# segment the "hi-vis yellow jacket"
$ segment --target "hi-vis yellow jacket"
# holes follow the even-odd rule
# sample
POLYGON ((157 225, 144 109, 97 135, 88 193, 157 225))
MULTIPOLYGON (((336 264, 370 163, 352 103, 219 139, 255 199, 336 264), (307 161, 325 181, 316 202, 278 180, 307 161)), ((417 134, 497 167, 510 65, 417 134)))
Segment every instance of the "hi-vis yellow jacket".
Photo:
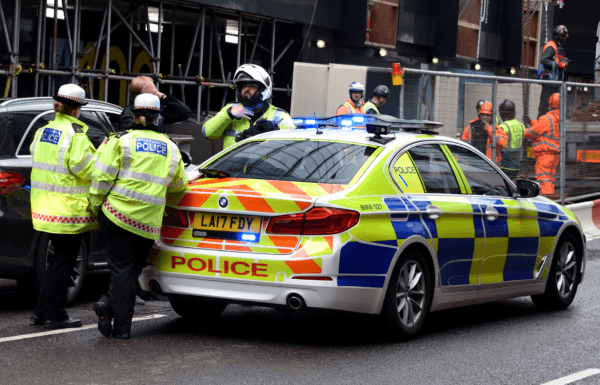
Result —
POLYGON ((112 135, 98 148, 96 165, 92 175, 91 201, 94 212, 98 212, 101 206, 104 213, 113 223, 126 230, 143 237, 155 240, 159 238, 166 200, 166 193, 183 191, 187 184, 187 175, 177 146, 165 135, 136 124, 133 129, 112 135))
POLYGON ((95 149, 86 134, 88 126, 74 117, 57 112, 54 119, 36 132, 30 148, 32 159, 31 188, 31 206, 33 226, 35 230, 58 234, 73 234, 85 232, 98 228, 97 218, 92 212, 89 199, 90 179, 94 164, 95 149))
POLYGON ((203 135, 209 139, 215 139, 223 136, 223 150, 235 144, 235 136, 247 129, 258 120, 265 119, 276 123, 280 130, 294 129, 295 125, 287 112, 270 104, 268 108, 260 116, 256 115, 252 118, 252 122, 246 119, 231 119, 227 111, 231 107, 238 105, 240 103, 232 103, 227 105, 212 118, 205 122, 202 129, 203 135))

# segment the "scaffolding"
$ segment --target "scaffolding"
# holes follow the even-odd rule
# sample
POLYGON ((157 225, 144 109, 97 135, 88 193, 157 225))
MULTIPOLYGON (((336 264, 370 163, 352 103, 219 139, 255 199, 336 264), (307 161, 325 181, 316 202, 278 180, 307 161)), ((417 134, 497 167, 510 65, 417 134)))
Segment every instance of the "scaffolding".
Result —
MULTIPOLYGON (((263 64, 273 79, 275 67, 295 42, 292 38, 275 57, 276 28, 278 23, 295 24, 287 21, 198 4, 159 0, 149 5, 148 0, 131 1, 105 0, 104 5, 100 2, 77 0, 70 6, 67 0, 13 0, 12 34, 9 30, 3 7, 9 1, 3 0, 0 4, 0 21, 10 61, 8 65, 0 65, 0 75, 5 75, 4 97, 17 98, 19 91, 19 76, 34 76, 33 96, 46 96, 55 94, 57 77, 66 77, 71 82, 79 82, 87 88, 91 98, 96 81, 103 90, 103 100, 108 101, 110 81, 126 81, 129 88, 129 82, 137 76, 144 75, 153 79, 157 85, 167 85, 169 93, 173 91, 173 86, 180 86, 182 100, 185 104, 186 89, 196 88, 196 120, 200 123, 202 115, 209 114, 212 88, 226 89, 222 98, 221 108, 225 103, 228 89, 232 88, 231 73, 225 73, 221 43, 227 32, 219 31, 217 21, 237 20, 237 39, 236 68, 242 64, 255 62, 257 48, 269 55, 268 67, 263 64), (23 5, 37 8, 37 23, 34 59, 31 63, 20 63, 20 25, 23 5), (127 36, 118 35, 119 43, 127 39, 126 72, 118 73, 110 67, 111 59, 111 34, 122 25, 128 31, 127 36), (89 17, 102 13, 102 19, 96 41, 82 48, 82 26, 86 24, 81 14, 84 6, 89 17), (182 26, 195 26, 193 35, 183 35, 183 40, 191 44, 183 64, 176 64, 175 39, 182 26), (151 65, 151 73, 134 72, 132 58, 133 40, 148 55, 151 65), (66 34, 70 64, 60 67, 57 58, 57 44, 59 23, 63 23, 66 34), (170 49, 165 58, 162 47, 166 44, 163 40, 165 24, 170 24, 170 49), (79 61, 95 49, 92 64, 81 69, 79 61), (267 47, 259 43, 262 34, 269 33, 271 46, 267 47), (217 55, 219 65, 217 78, 213 78, 213 55, 217 55), (198 57, 197 75, 193 75, 192 60, 196 53, 198 57), (158 17, 153 24, 150 19, 150 10, 158 9, 158 17), (104 63, 99 61, 100 49, 104 41, 104 63), (47 22, 52 22, 52 36, 47 36, 47 22), (50 55, 49 63, 44 63, 47 45, 50 55), (165 16, 168 12, 171 17, 170 23, 165 23, 165 16), (167 73, 163 73, 165 64, 169 64, 167 73), (204 69, 205 57, 208 62, 208 69, 204 69), (74 17, 71 23, 69 12, 74 17), (145 26, 140 32, 140 24, 145 26), (48 44, 49 37, 52 43, 48 44)), ((273 87, 273 91, 284 92, 289 96, 292 90, 288 87, 273 87)))

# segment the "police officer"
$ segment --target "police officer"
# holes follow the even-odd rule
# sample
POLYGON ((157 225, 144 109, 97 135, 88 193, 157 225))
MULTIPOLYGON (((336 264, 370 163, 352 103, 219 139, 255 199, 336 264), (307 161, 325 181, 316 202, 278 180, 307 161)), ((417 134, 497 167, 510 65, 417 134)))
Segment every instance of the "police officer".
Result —
POLYGON ((98 328, 104 337, 130 338, 131 322, 133 316, 136 293, 136 284, 154 241, 159 238, 167 193, 183 191, 187 184, 187 177, 178 148, 166 135, 158 131, 157 122, 160 111, 160 101, 156 95, 142 94, 136 97, 133 110, 136 124, 129 130, 110 136, 98 149, 96 165, 92 175, 91 201, 94 212, 98 212, 100 227, 106 237, 107 257, 111 278, 109 293, 102 296, 93 308, 99 318, 98 328), (114 329, 110 323, 114 317, 114 329))
POLYGON ((364 104, 363 107, 364 112, 368 114, 379 114, 379 108, 383 107, 389 99, 390 95, 390 90, 384 85, 379 85, 374 89, 372 99, 364 104))
POLYGON ((78 119, 82 106, 87 104, 84 89, 74 84, 67 84, 60 87, 54 99, 55 118, 36 132, 30 148, 32 159, 31 186, 31 215, 34 229, 48 235, 55 252, 49 255, 47 273, 39 294, 37 305, 29 320, 32 325, 44 325, 45 329, 55 329, 81 327, 81 320, 70 318, 65 309, 68 293, 68 284, 83 238, 83 233, 98 228, 98 221, 91 208, 89 197, 95 150, 87 135, 88 126, 78 119))
POLYGON ((203 135, 209 139, 215 139, 223 137, 223 149, 230 147, 237 142, 261 133, 282 129, 294 129, 295 125, 287 112, 274 106, 269 103, 272 93, 272 84, 269 75, 262 67, 252 64, 244 64, 236 70, 233 81, 236 87, 237 102, 228 104, 212 118, 205 122, 202 129, 203 135))
MULTIPOLYGON (((559 25, 554 28, 552 39, 547 42, 543 48, 540 60, 540 67, 538 71, 538 78, 541 79, 563 81, 565 76, 565 71, 570 61, 565 56, 563 45, 569 35, 567 28, 563 25, 559 25)), ((538 117, 543 116, 548 111, 547 102, 553 93, 558 92, 558 85, 547 84, 543 83, 540 97, 540 102, 538 110, 538 117)))
POLYGON ((350 84, 349 89, 349 96, 343 104, 339 106, 336 112, 336 115, 357 114, 364 114, 365 110, 363 109, 364 101, 362 100, 365 89, 364 85, 357 81, 355 81, 350 84))
POLYGON ((503 123, 498 127, 502 128, 507 137, 507 141, 506 145, 501 151, 502 158, 500 167, 510 179, 514 179, 518 174, 522 157, 523 141, 523 135, 526 127, 522 123, 515 119, 516 112, 514 102, 506 98, 499 106, 499 114, 503 121, 503 123))

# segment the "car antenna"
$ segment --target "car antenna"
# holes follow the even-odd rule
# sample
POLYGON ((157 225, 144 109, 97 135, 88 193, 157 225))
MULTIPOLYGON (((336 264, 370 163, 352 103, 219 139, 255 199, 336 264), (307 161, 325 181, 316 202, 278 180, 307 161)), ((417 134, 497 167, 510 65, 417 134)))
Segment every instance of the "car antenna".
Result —
MULTIPOLYGON (((324 132, 319 129, 319 125, 317 124, 316 130, 316 134, 324 134, 322 133, 324 132)), ((315 121, 317 120, 316 116, 316 112, 314 112, 315 121)))

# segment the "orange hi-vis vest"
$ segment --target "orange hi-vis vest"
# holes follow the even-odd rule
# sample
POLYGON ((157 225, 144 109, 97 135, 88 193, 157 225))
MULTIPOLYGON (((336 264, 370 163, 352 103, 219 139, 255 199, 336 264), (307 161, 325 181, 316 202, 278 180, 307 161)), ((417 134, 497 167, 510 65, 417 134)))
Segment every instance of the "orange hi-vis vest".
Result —
POLYGON ((365 112, 363 108, 364 102, 361 101, 361 107, 357 108, 354 105, 353 101, 349 98, 347 98, 345 103, 344 103, 339 107, 338 108, 335 115, 359 114, 364 114, 365 112))
POLYGON ((558 154, 560 151, 560 113, 559 109, 556 109, 547 113, 543 118, 538 119, 536 123, 532 125, 529 129, 525 131, 524 136, 528 138, 532 139, 533 157, 544 154, 558 154))
POLYGON ((549 40, 545 45, 543 48, 542 53, 547 48, 551 46, 552 47, 554 48, 555 52, 555 61, 557 64, 561 61, 563 61, 566 59, 565 56, 559 55, 558 52, 558 48, 556 42, 553 40, 549 40))

